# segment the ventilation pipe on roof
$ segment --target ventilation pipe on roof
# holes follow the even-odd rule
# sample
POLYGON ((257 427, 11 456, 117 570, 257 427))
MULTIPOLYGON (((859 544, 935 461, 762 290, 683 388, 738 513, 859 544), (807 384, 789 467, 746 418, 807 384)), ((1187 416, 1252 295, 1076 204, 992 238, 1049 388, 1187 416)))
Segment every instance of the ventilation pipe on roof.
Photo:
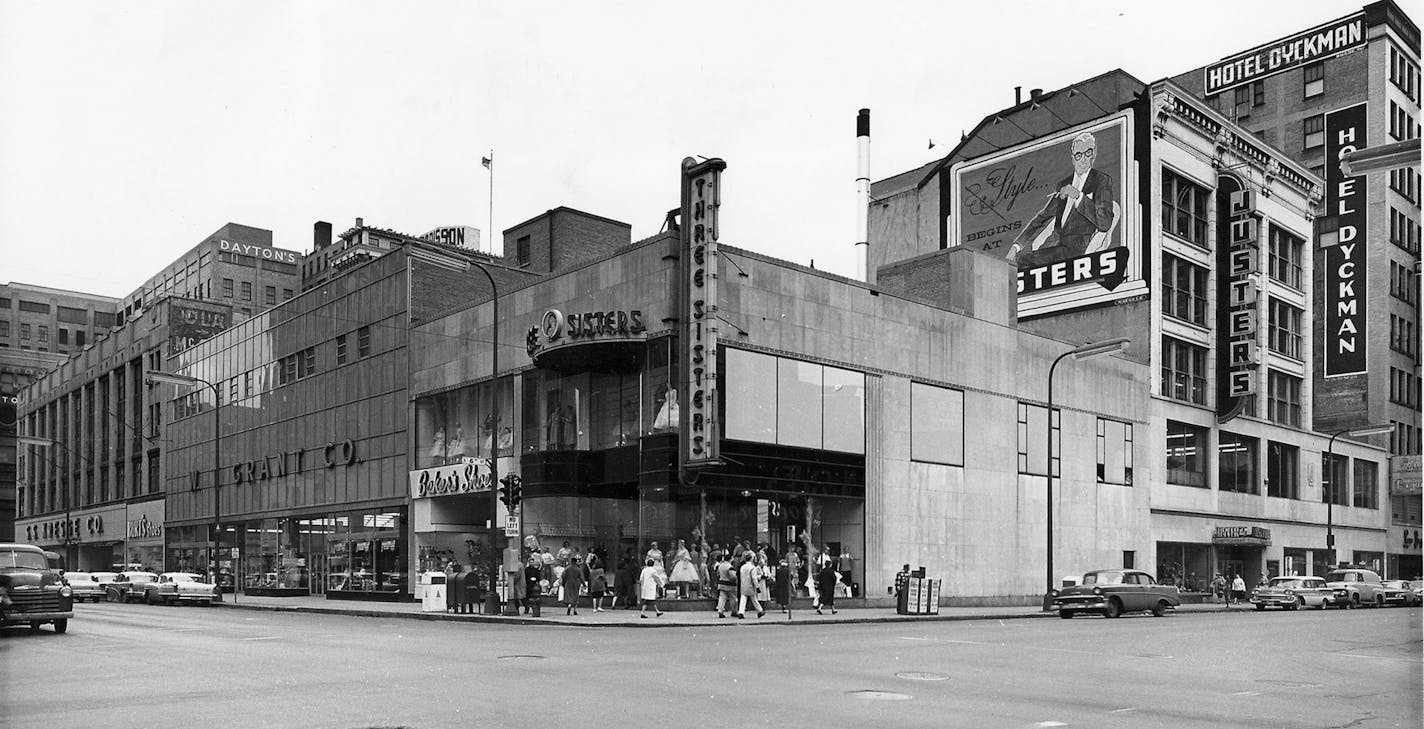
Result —
POLYGON ((1022 86, 1014 86, 1015 96, 1015 106, 1021 104, 1022 100, 1022 86))
POLYGON ((856 280, 867 281, 867 274, 869 250, 869 223, 868 218, 870 199, 870 167, 869 158, 870 136, 870 110, 864 108, 859 110, 857 118, 857 136, 858 158, 857 170, 856 233, 857 237, 855 246, 856 280))
POLYGON ((1041 88, 1030 89, 1030 96, 1031 100, 1036 102, 1039 101, 1042 95, 1043 91, 1041 88))

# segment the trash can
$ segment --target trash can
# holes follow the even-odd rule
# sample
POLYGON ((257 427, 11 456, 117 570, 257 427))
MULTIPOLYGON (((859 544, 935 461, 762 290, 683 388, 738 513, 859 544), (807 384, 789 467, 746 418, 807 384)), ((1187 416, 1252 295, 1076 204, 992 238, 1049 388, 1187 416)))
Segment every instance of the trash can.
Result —
POLYGON ((421 572, 420 583, 423 590, 421 603, 423 612, 443 612, 447 609, 446 598, 446 575, 442 572, 421 572))

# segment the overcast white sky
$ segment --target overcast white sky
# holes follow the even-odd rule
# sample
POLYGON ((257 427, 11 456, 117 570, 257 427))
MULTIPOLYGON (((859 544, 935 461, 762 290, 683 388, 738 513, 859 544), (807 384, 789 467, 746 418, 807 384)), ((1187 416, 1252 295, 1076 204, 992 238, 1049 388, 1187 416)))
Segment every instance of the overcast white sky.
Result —
POLYGON ((679 161, 690 154, 724 158, 723 242, 847 275, 854 274, 855 114, 862 106, 872 109, 872 179, 888 177, 942 156, 983 116, 1013 104, 1013 87, 1053 89, 1120 67, 1147 83, 1357 10, 1364 0, 1046 2, 567 2, 0 2, 0 279, 120 297, 228 221, 272 229, 277 246, 307 252, 317 219, 345 230, 359 215, 369 224, 418 235, 436 226, 466 224, 488 232, 489 179, 479 158, 495 150, 494 230, 502 230, 560 204, 631 223, 635 240, 657 232, 666 211, 677 206, 679 161))

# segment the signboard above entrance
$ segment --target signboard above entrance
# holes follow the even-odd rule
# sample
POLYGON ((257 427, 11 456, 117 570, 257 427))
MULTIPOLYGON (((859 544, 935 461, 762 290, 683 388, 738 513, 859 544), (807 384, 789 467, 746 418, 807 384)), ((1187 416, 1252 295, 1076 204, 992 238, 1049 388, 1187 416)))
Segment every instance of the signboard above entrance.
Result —
POLYGON ((1271 533, 1269 529, 1253 526, 1219 526, 1214 529, 1212 540, 1214 544, 1262 546, 1268 546, 1271 541, 1271 533))

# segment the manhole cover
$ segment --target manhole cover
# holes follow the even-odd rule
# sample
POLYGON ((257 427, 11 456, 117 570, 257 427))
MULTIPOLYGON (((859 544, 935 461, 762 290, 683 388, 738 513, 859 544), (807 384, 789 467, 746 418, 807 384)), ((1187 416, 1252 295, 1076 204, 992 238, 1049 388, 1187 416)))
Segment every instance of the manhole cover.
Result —
POLYGON ((870 690, 847 691, 847 695, 855 698, 869 700, 883 700, 890 701, 909 700, 912 696, 902 693, 870 690))
POLYGON ((545 658, 544 656, 534 655, 525 655, 518 654, 514 655, 508 655, 498 656, 497 658, 501 660, 536 660, 545 658))
POLYGON ((929 681, 942 681, 950 679, 948 675, 929 672, 899 672, 895 674, 898 678, 910 680, 929 681))

